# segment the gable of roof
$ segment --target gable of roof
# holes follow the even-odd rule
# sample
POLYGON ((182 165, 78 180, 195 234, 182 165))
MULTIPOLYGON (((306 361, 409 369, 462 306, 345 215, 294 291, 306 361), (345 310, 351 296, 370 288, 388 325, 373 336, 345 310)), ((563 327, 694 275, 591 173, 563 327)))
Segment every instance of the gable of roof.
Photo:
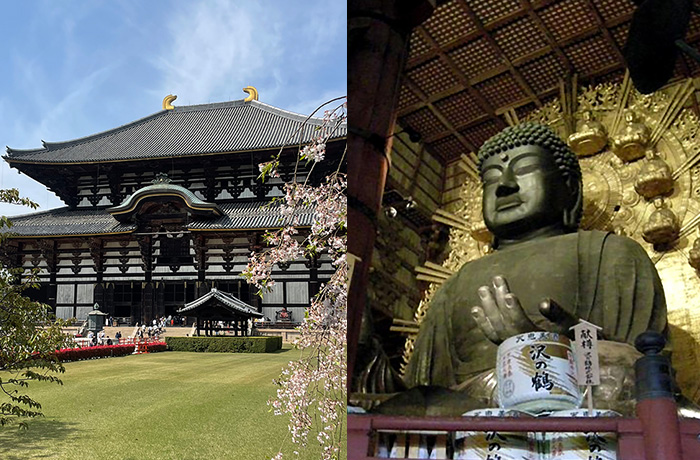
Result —
POLYGON ((178 185, 172 184, 169 178, 164 174, 159 174, 152 184, 139 189, 129 196, 119 205, 107 209, 107 211, 119 221, 125 224, 135 213, 139 213, 142 205, 151 199, 166 198, 171 202, 174 198, 178 199, 195 215, 199 217, 223 216, 223 213, 219 206, 215 203, 206 202, 200 199, 192 192, 184 187, 178 185))
MULTIPOLYGON (((271 149, 311 141, 322 122, 320 118, 310 118, 274 107, 258 101, 237 100, 219 103, 184 106, 177 106, 171 110, 164 110, 116 128, 78 139, 62 142, 43 142, 43 148, 26 150, 7 148, 7 154, 4 158, 10 163, 40 163, 55 164, 88 163, 148 159, 271 149)), ((339 139, 347 136, 347 125, 343 124, 333 134, 332 139, 339 139)))
POLYGON ((186 313, 189 315, 195 315, 200 310, 206 308, 209 304, 218 302, 218 305, 222 305, 232 313, 249 317, 255 317, 262 318, 264 315, 258 312, 251 306, 232 295, 214 288, 199 298, 187 304, 182 308, 177 311, 177 313, 186 313))

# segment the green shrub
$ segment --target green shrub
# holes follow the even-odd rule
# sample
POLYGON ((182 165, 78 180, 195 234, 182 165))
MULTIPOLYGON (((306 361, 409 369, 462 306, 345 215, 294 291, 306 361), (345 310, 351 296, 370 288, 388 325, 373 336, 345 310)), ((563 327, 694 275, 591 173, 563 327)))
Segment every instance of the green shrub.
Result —
POLYGON ((282 345, 282 336, 274 337, 164 337, 169 350, 177 351, 200 352, 246 353, 259 353, 272 352, 281 349, 282 345))

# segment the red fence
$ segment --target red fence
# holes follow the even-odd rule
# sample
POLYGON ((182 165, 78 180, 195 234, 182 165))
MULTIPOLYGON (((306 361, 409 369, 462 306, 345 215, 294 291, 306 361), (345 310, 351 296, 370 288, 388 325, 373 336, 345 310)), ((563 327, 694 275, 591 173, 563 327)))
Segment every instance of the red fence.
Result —
POLYGON ((618 434, 617 460, 700 460, 700 420, 676 417, 676 404, 670 399, 661 398, 641 401, 637 406, 637 418, 614 418, 610 417, 588 418, 517 418, 443 417, 410 417, 367 415, 348 415, 348 460, 376 460, 376 442, 378 432, 404 431, 409 432, 429 431, 434 432, 478 431, 529 432, 613 432, 618 434))

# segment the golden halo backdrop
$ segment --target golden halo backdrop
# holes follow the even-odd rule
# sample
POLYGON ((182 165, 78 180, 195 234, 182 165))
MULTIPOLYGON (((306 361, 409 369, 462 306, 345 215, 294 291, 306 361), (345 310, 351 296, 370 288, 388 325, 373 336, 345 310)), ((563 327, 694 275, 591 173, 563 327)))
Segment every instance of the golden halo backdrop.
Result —
MULTIPOLYGON (((700 366, 700 275, 690 263, 694 256, 700 264, 700 250, 696 256, 691 251, 697 237, 700 218, 700 120, 686 105, 696 90, 690 80, 667 87, 650 95, 640 95, 632 86, 626 75, 621 84, 609 83, 562 93, 561 97, 532 112, 524 121, 535 121, 549 125, 570 144, 579 157, 584 182, 584 212, 581 228, 612 231, 628 236, 641 244, 655 264, 663 283, 667 300, 674 368, 677 372, 676 378, 685 395, 695 402, 700 402, 700 383, 697 378, 697 370, 700 366)), ((474 170, 474 153, 462 157, 461 166, 469 173, 461 191, 462 203, 459 208, 440 211, 435 219, 450 226, 450 254, 440 267, 434 266, 421 279, 432 282, 414 316, 419 325, 429 305, 429 301, 441 283, 464 263, 482 256, 490 251, 488 234, 481 216, 481 187, 474 170)), ((412 351, 415 334, 407 339, 404 354, 404 367, 412 351)), ((511 124, 519 121, 512 110, 506 117, 511 124)))

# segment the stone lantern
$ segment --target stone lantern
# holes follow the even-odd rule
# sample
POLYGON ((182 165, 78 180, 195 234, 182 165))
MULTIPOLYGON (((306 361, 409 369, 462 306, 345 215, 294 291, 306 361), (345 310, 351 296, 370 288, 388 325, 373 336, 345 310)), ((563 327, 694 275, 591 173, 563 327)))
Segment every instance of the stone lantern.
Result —
POLYGON ((99 310, 99 304, 95 303, 92 311, 87 315, 88 323, 87 330, 92 331, 95 335, 105 327, 106 319, 109 315, 99 310))

